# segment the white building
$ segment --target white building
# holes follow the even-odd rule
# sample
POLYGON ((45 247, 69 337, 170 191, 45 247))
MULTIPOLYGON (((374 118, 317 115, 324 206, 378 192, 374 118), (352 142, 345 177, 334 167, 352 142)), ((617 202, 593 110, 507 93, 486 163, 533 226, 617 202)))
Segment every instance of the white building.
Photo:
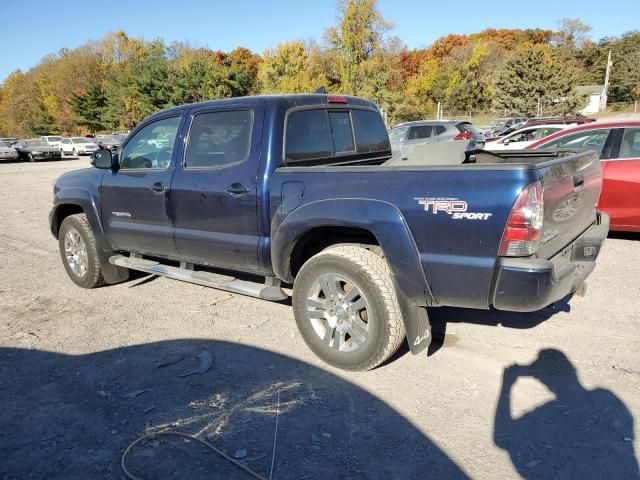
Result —
POLYGON ((607 94, 605 85, 589 85, 587 86, 578 86, 577 89, 579 94, 587 97, 587 103, 585 108, 580 112, 584 115, 587 115, 600 112, 606 110, 607 102, 607 94))

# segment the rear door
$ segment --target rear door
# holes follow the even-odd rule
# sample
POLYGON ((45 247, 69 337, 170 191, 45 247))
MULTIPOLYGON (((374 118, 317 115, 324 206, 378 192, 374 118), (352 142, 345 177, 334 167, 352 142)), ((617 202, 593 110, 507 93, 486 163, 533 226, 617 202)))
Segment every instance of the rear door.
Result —
POLYGON ((180 160, 171 185, 171 199, 172 218, 175 229, 175 243, 181 257, 193 262, 248 271, 259 271, 258 253, 257 186, 263 118, 263 106, 257 105, 253 107, 200 108, 192 111, 188 121, 190 125, 184 155, 180 160))
POLYGON ((432 125, 414 125, 409 127, 406 138, 402 145, 401 154, 401 158, 405 159, 414 157, 416 155, 416 151, 421 151, 423 146, 431 143, 434 141, 434 137, 432 137, 433 129, 432 125))
POLYGON ((603 170, 603 189, 599 204, 599 208, 610 214, 612 229, 640 231, 640 128, 626 128, 617 130, 617 140, 610 158, 602 160, 603 170))
POLYGON ((177 253, 173 239, 173 228, 169 216, 170 184, 174 169, 176 152, 180 150, 178 134, 181 116, 173 114, 161 119, 155 119, 138 128, 123 147, 119 156, 119 169, 115 171, 105 171, 101 189, 101 206, 104 229, 111 243, 119 249, 160 256, 175 257, 177 253), (166 134, 169 141, 164 145, 158 146, 152 141, 158 134, 166 134))

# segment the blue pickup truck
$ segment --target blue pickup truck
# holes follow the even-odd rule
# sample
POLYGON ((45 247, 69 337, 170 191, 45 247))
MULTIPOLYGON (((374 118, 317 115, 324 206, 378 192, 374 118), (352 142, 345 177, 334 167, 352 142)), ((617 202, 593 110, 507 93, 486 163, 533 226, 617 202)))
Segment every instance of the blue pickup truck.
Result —
POLYGON ((502 155, 471 151, 459 164, 406 165, 392 158, 388 135, 376 105, 356 97, 312 94, 235 98, 181 106, 154 114, 134 129, 116 152, 100 150, 92 155, 92 168, 66 173, 56 180, 49 227, 59 243, 62 262, 70 278, 80 287, 91 288, 126 280, 131 269, 274 301, 291 298, 297 326, 307 345, 325 362, 344 369, 365 370, 377 366, 394 353, 406 337, 413 354, 424 350, 432 340, 427 308, 447 306, 527 312, 537 310, 583 288, 608 231, 608 216, 595 211, 602 184, 599 160, 593 151, 513 152, 502 155))

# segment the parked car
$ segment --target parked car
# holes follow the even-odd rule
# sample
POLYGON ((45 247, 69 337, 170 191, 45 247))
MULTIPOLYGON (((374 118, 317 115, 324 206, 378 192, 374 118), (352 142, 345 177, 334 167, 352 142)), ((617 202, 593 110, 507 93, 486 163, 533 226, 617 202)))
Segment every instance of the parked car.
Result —
POLYGON ((60 144, 64 137, 60 136, 43 136, 42 135, 41 140, 51 146, 54 147, 60 148, 60 144))
POLYGON ((329 364, 349 370, 366 370, 380 364, 395 352, 406 336, 412 353, 423 351, 432 340, 426 307, 451 306, 518 311, 536 311, 582 288, 608 232, 608 216, 594 209, 601 189, 601 170, 596 154, 586 151, 559 157, 548 154, 517 161, 493 153, 493 163, 429 167, 399 167, 385 165, 392 158, 390 141, 378 108, 369 101, 353 97, 313 94, 235 98, 180 106, 152 115, 133 131, 115 155, 105 148, 91 155, 94 168, 66 173, 56 180, 49 227, 58 242, 62 262, 71 280, 84 289, 125 280, 132 269, 269 300, 287 300, 289 293, 281 284, 293 284, 292 305, 300 334, 311 349, 329 364), (553 221, 554 211, 575 195, 574 178, 582 177, 581 199, 573 216, 560 223, 553 221), (170 134, 169 146, 158 147, 147 142, 162 132, 170 134))
POLYGON ((523 149, 539 140, 547 137, 552 134, 571 127, 571 125, 542 125, 530 127, 526 127, 500 138, 488 140, 485 145, 485 149, 493 151, 502 150, 508 150, 523 149))
POLYGON ((100 148, 107 149, 115 152, 121 143, 122 139, 115 135, 98 135, 95 140, 100 148))
POLYGON ((595 122, 561 131, 531 145, 530 149, 568 148, 572 149, 581 148, 597 150, 601 161, 603 176, 603 186, 598 208, 609 214, 611 221, 611 230, 640 232, 640 121, 626 121, 622 122, 595 122))
POLYGON ((11 146, 18 141, 18 139, 13 137, 3 137, 5 138, 0 138, 0 142, 2 142, 8 145, 9 146, 11 146))
POLYGON ((537 117, 529 119, 524 123, 523 128, 526 127, 542 125, 554 125, 558 124, 573 125, 580 125, 590 123, 597 120, 593 118, 579 117, 537 117))
POLYGON ((16 149, 11 147, 6 143, 0 140, 0 161, 14 161, 18 159, 18 153, 16 149))
POLYGON ((503 136, 516 130, 528 120, 526 117, 507 117, 503 118, 499 118, 491 122, 489 127, 490 131, 486 138, 494 138, 498 137, 503 136))
POLYGON ((82 155, 87 155, 98 150, 99 148, 98 144, 94 142, 90 139, 85 137, 70 137, 62 140, 60 144, 60 150, 63 154, 82 155))
POLYGON ((12 145, 18 152, 19 159, 33 162, 41 160, 55 160, 61 158, 61 154, 58 148, 52 147, 46 143, 39 139, 27 139, 21 140, 12 145))
POLYGON ((467 142, 467 149, 471 150, 483 148, 485 140, 483 134, 474 125, 469 122, 447 121, 428 121, 426 120, 403 123, 398 125, 389 131, 389 136, 393 153, 402 153, 403 158, 413 146, 417 145, 450 141, 462 141, 467 142))

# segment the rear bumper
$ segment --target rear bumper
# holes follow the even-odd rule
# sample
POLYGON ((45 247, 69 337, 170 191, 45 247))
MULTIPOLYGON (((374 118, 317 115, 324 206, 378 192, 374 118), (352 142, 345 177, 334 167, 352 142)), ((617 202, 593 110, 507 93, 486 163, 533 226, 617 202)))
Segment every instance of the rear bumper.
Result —
POLYGON ((574 292, 585 280, 595 267, 597 257, 609 230, 609 215, 599 212, 597 221, 564 249, 549 260, 529 258, 508 258, 500 257, 492 302, 494 308, 508 311, 529 312, 539 310, 574 292))

